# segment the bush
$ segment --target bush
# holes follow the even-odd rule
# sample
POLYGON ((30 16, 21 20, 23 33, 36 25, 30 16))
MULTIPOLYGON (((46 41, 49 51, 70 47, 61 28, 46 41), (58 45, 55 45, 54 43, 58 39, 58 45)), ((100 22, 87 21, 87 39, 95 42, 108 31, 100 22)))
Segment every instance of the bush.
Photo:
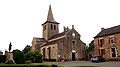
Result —
POLYGON ((22 51, 18 50, 13 50, 13 58, 16 64, 21 64, 25 63, 26 59, 26 57, 24 53, 22 51))
POLYGON ((56 61, 56 59, 44 59, 44 61, 56 61))
POLYGON ((34 63, 42 63, 42 56, 39 51, 31 51, 27 53, 26 56, 26 60, 30 60, 34 63))
POLYGON ((6 56, 4 55, 0 55, 0 63, 4 63, 6 59, 6 56))
POLYGON ((4 64, 14 64, 13 60, 9 60, 4 64))
POLYGON ((24 63, 29 64, 33 63, 32 62, 31 60, 28 60, 24 63))
POLYGON ((51 65, 51 67, 59 67, 56 65, 51 65))

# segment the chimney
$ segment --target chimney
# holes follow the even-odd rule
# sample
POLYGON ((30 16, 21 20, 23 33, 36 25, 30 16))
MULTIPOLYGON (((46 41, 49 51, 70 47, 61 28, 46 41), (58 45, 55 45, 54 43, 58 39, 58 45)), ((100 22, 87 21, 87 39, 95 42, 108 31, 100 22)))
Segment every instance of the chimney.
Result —
POLYGON ((103 26, 101 29, 101 31, 105 29, 103 26))

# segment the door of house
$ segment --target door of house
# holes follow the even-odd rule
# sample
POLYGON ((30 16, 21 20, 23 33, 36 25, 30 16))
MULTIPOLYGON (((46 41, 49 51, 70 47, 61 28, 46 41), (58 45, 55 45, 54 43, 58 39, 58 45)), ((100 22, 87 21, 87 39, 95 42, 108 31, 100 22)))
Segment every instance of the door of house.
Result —
POLYGON ((72 55, 72 60, 75 61, 75 52, 73 52, 72 55))
POLYGON ((116 57, 116 49, 115 48, 111 48, 111 53, 112 57, 116 57))

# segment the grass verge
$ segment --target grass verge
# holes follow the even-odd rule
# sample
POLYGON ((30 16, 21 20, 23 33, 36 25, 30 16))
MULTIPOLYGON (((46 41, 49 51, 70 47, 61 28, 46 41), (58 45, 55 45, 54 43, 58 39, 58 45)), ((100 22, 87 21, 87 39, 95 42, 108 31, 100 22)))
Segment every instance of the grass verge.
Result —
POLYGON ((39 65, 27 64, 0 64, 0 67, 8 67, 6 66, 13 67, 51 67, 53 65, 39 65))

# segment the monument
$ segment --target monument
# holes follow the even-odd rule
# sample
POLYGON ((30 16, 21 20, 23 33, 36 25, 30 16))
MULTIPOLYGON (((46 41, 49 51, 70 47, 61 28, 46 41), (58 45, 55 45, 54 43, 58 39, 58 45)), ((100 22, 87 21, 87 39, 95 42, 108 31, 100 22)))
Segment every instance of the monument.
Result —
POLYGON ((12 48, 12 45, 10 41, 9 48, 8 50, 10 51, 6 53, 6 59, 5 63, 9 61, 10 60, 12 60, 14 64, 15 62, 13 59, 13 54, 14 53, 10 52, 12 48))

